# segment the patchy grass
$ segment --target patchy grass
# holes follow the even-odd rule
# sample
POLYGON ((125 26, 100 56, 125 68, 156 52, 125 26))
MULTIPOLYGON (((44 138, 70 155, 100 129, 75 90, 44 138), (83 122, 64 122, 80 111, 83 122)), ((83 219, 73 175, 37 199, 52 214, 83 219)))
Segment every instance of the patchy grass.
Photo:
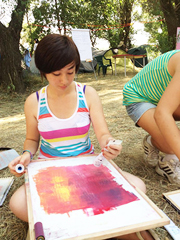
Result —
MULTIPOLYGON (((104 77, 102 75, 98 76, 96 81, 94 74, 79 74, 77 80, 78 81, 94 87, 97 91, 101 99, 107 123, 112 134, 115 138, 123 140, 123 149, 121 154, 115 160, 116 163, 121 169, 131 173, 141 178, 146 184, 148 197, 161 209, 180 227, 180 223, 179 214, 162 198, 162 193, 172 191, 177 189, 177 186, 169 183, 168 181, 157 174, 154 169, 149 167, 144 164, 143 157, 142 140, 146 133, 144 130, 135 127, 131 119, 127 115, 125 109, 122 105, 122 90, 125 83, 134 76, 130 68, 125 78, 123 73, 119 71, 117 76, 111 75, 111 70, 108 70, 108 74, 104 77)), ((29 78, 27 82, 27 89, 25 93, 20 95, 14 93, 10 95, 2 92, 0 94, 0 117, 0 130, 1 128, 0 143, 0 147, 11 147, 21 154, 25 137, 25 130, 24 103, 26 98, 30 93, 40 89, 42 86, 46 85, 46 82, 42 83, 40 77, 29 75, 29 78)), ((28 225, 14 216, 9 209, 8 204, 11 196, 18 187, 24 183, 24 177, 20 178, 15 178, 15 181, 0 211, 0 239, 5 240, 24 240, 26 236, 28 225)), ((168 236, 168 239, 172 239, 164 228, 156 228, 155 230, 161 240, 165 240, 168 236)), ((90 135, 96 150, 99 154, 100 148, 92 129, 91 128, 90 135)), ((12 176, 7 168, 0 171, 0 177, 12 176)))

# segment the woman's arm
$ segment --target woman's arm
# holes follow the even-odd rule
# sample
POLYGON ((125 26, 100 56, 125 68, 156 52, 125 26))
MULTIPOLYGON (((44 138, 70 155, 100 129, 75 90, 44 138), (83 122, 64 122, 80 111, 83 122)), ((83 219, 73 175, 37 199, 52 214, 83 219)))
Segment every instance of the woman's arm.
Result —
POLYGON ((112 159, 114 158, 120 153, 122 146, 113 145, 106 147, 107 143, 112 139, 114 139, 110 133, 105 119, 101 102, 96 90, 89 86, 88 87, 87 85, 85 94, 87 103, 89 108, 91 121, 92 121, 92 125, 98 141, 102 149, 103 153, 104 156, 108 159, 112 159), (108 151, 104 151, 105 146, 108 151))
POLYGON ((17 176, 20 176, 24 173, 20 174, 17 174, 15 170, 15 166, 19 163, 25 166, 26 167, 29 163, 31 159, 31 154, 33 155, 35 154, 38 149, 40 136, 39 135, 37 118, 37 114, 38 104, 36 96, 36 94, 34 93, 27 98, 24 108, 26 120, 26 138, 24 144, 24 150, 28 150, 27 152, 25 152, 20 156, 14 159, 9 165, 9 166, 11 173, 17 176), (30 153, 32 154, 29 153, 28 151, 32 152, 30 153))
POLYGON ((33 155, 35 154, 38 149, 40 136, 39 134, 38 127, 37 115, 38 109, 38 101, 36 95, 36 93, 34 93, 28 97, 25 103, 24 112, 25 110, 26 122, 26 138, 24 144, 24 150, 30 150, 33 155))
POLYGON ((174 113, 178 111, 178 115, 180 116, 180 63, 179 65, 180 59, 180 54, 179 54, 174 58, 170 59, 170 64, 168 68, 170 73, 173 77, 171 81, 167 87, 159 102, 155 111, 154 117, 157 124, 161 132, 161 133, 172 150, 172 154, 173 152, 180 160, 180 132, 176 124, 174 117, 173 118, 174 113))

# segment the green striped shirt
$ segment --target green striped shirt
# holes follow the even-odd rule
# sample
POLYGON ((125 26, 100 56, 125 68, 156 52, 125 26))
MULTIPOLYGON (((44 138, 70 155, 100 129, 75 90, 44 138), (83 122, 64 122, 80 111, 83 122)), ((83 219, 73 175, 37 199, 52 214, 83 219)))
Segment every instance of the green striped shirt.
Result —
POLYGON ((126 83, 123 89, 123 105, 129 105, 133 103, 140 102, 149 102, 154 104, 157 105, 161 97, 172 78, 172 77, 169 73, 167 68, 170 57, 179 51, 180 50, 173 50, 161 55, 160 56, 156 58, 148 64, 137 74, 129 81, 126 83))

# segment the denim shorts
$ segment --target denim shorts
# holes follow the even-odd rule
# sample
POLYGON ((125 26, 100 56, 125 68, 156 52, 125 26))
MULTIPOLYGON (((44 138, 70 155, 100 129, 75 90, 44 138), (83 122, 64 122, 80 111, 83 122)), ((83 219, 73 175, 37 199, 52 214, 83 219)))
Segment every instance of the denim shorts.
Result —
POLYGON ((137 124, 138 121, 144 113, 148 110, 152 108, 156 108, 156 105, 152 104, 153 103, 143 102, 137 102, 139 103, 134 103, 130 105, 126 106, 126 110, 130 118, 134 121, 136 126, 139 127, 137 124))

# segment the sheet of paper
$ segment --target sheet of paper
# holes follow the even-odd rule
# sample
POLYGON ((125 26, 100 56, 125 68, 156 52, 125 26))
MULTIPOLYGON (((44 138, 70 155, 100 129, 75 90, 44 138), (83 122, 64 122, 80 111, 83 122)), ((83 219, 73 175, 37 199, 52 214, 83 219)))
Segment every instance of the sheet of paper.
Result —
POLYGON ((14 177, 9 177, 5 178, 0 178, 0 205, 1 207, 9 191, 11 186, 12 186, 14 179, 14 177))
POLYGON ((0 152, 0 170, 7 167, 10 162, 19 155, 14 149, 9 149, 11 150, 8 150, 0 152))

